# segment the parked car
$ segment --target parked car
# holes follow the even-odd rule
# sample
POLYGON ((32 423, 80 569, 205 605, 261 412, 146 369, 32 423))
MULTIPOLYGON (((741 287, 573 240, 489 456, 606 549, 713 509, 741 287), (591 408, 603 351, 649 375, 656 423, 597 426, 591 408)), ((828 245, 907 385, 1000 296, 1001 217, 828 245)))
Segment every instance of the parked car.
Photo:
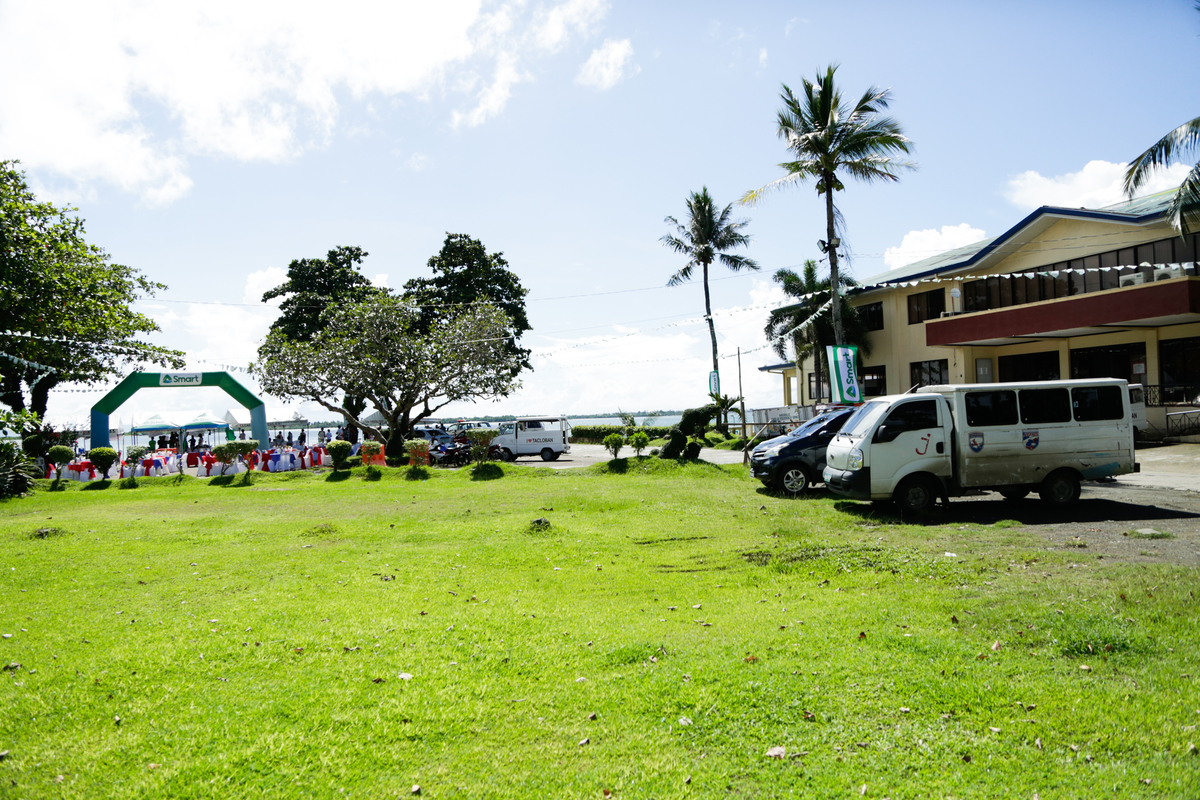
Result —
POLYGON ((453 438, 446 432, 436 428, 424 427, 414 427, 411 435, 415 438, 423 438, 428 440, 434 445, 438 445, 443 444, 448 445, 453 442, 453 438))
POLYGON ((755 447, 751 454, 750 464, 753 477, 758 478, 769 488, 794 494, 800 493, 821 480, 826 464, 826 447, 854 411, 850 406, 826 411, 803 423, 791 432, 764 442, 755 447))

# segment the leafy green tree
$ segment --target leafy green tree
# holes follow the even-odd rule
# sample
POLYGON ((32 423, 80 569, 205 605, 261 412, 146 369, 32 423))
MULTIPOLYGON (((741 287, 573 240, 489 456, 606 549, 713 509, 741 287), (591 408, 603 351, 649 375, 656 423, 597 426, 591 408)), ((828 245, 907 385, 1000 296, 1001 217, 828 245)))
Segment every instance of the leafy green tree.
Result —
POLYGON ((687 264, 669 279, 667 286, 676 286, 691 279, 696 266, 701 268, 705 300, 705 315, 711 336, 713 371, 719 371, 717 342, 711 308, 709 281, 709 266, 718 260, 734 273, 743 269, 758 271, 760 267, 756 262, 743 256, 730 254, 729 250, 750 245, 750 237, 743 232, 748 220, 730 220, 732 203, 719 212, 706 187, 702 187, 701 193, 692 192, 687 201, 688 212, 687 225, 682 225, 675 217, 667 216, 664 221, 675 226, 677 235, 667 234, 660 239, 668 248, 688 258, 687 264))
POLYGON ((716 409, 716 415, 718 422, 720 432, 728 436, 729 412, 737 409, 739 402, 743 399, 740 397, 734 397, 710 391, 709 395, 716 409))
POLYGON ((382 295, 367 301, 329 306, 322 314, 321 329, 310 342, 297 342, 275 331, 268 334, 253 368, 264 391, 275 396, 312 401, 344 417, 349 424, 381 441, 387 436, 387 456, 403 455, 403 442, 414 425, 451 402, 490 399, 511 392, 517 385, 514 377, 519 357, 506 347, 512 337, 508 319, 498 308, 483 302, 461 307, 424 331, 420 311, 400 296, 382 295), (383 417, 384 424, 375 427, 345 407, 342 397, 365 397, 383 417))
MULTIPOLYGON (((899 170, 916 168, 911 162, 898 160, 898 154, 910 152, 911 144, 895 119, 879 115, 890 105, 890 91, 871 86, 853 106, 845 101, 834 80, 837 66, 831 65, 812 82, 802 78, 802 94, 796 95, 785 83, 781 96, 783 107, 779 110, 777 132, 796 159, 779 165, 785 172, 784 176, 744 195, 740 202, 746 205, 756 205, 768 192, 811 180, 815 181, 818 196, 824 195, 826 218, 826 245, 830 265, 832 290, 837 296, 841 285, 838 248, 844 230, 844 221, 834 201, 834 192, 844 190, 843 175, 866 182, 899 180, 899 170)), ((841 305, 835 301, 832 311, 835 344, 845 344, 841 305)))
POLYGON ((629 444, 635 451, 636 457, 641 457, 642 451, 649 446, 650 438, 648 434, 644 431, 638 430, 633 433, 629 439, 629 444))
MULTIPOLYGON (((798 368, 808 356, 813 356, 818 388, 823 385, 821 375, 827 371, 825 347, 836 343, 831 314, 821 313, 803 328, 798 327, 811 319, 830 298, 830 278, 819 279, 817 261, 808 258, 804 264, 802 276, 789 269, 778 269, 773 277, 787 296, 798 299, 798 303, 771 311, 763 332, 771 342, 773 350, 782 358, 789 359, 789 345, 798 368)), ((871 353, 870 333, 856 310, 846 302, 844 293, 839 292, 837 301, 840 306, 845 334, 844 344, 857 345, 860 355, 867 356, 871 353)), ((854 287, 857 283, 843 273, 838 276, 842 289, 854 287)))
MULTIPOLYGON (((332 304, 363 301, 386 292, 372 285, 360 271, 360 266, 369 254, 358 246, 338 246, 329 250, 324 258, 309 258, 295 259, 289 264, 286 281, 264 293, 262 299, 264 303, 279 296, 284 298, 280 305, 280 315, 271 326, 272 332, 298 342, 310 342, 321 330, 321 312, 332 304)), ((353 415, 360 416, 366 407, 366 399, 359 397, 346 397, 342 402, 353 415)), ((348 435, 352 444, 358 439, 358 430, 349 425, 348 435)))
POLYGON ((620 434, 616 433, 612 433, 605 437, 602 443, 605 448, 612 455, 613 459, 619 458, 619 453, 625 443, 624 437, 620 434))
POLYGON ((131 310, 130 306, 144 296, 152 296, 166 286, 150 281, 135 269, 114 263, 103 249, 85 242, 84 221, 73 215, 74 209, 37 201, 16 161, 0 161, 0 332, 19 333, 0 336, 0 402, 14 410, 28 409, 44 419, 50 389, 64 382, 94 384, 123 373, 129 365, 147 362, 182 369, 183 353, 149 344, 139 337, 160 329, 150 317, 131 310))
POLYGON ((464 234, 447 234, 442 249, 427 261, 427 265, 434 273, 433 277, 411 279, 404 284, 404 297, 422 306, 419 325, 422 330, 431 330, 442 319, 468 305, 481 302, 493 305, 509 318, 511 335, 504 349, 515 358, 512 377, 516 377, 522 369, 532 369, 529 361, 530 351, 519 346, 519 338, 531 328, 526 314, 525 299, 527 292, 501 252, 488 253, 481 241, 464 234))

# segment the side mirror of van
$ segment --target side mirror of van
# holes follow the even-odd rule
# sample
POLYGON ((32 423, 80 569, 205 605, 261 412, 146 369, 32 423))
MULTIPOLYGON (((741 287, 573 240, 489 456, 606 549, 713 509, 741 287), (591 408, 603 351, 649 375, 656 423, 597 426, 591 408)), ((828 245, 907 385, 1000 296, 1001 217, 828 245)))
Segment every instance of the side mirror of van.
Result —
POLYGON ((893 423, 880 426, 876 431, 872 441, 878 443, 884 443, 893 441, 902 433, 906 430, 906 426, 901 423, 893 423))

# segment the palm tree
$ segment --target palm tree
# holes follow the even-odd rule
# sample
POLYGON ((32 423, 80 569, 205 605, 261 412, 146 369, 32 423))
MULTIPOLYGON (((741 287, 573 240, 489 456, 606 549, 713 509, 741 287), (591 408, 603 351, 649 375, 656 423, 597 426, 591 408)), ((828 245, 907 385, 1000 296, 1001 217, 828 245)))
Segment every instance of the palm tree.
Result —
POLYGON ((676 286, 691 279, 695 267, 701 266, 705 299, 705 309, 712 345, 713 371, 718 371, 718 353, 714 322, 712 318, 709 283, 709 265, 718 260, 732 271, 761 269, 756 262, 743 256, 728 254, 728 250, 749 245, 750 237, 742 232, 749 220, 730 220, 732 203, 719 212, 704 186, 700 193, 692 192, 687 201, 688 213, 687 225, 680 224, 674 217, 668 216, 664 221, 675 226, 678 235, 665 235, 660 239, 667 247, 688 257, 688 263, 668 280, 667 286, 676 286))
MULTIPOLYGON (((841 284, 837 250, 845 223, 834 201, 833 192, 845 189, 840 174, 870 183, 878 180, 897 181, 899 169, 916 167, 911 162, 896 160, 896 154, 910 152, 910 140, 905 137, 898 122, 879 113, 890 104, 890 90, 870 87, 852 108, 847 105, 834 81, 837 65, 830 65, 823 74, 818 72, 815 83, 802 78, 803 92, 799 97, 785 84, 781 96, 783 107, 778 113, 778 135, 797 159, 778 165, 787 172, 784 176, 744 195, 739 202, 753 206, 768 192, 811 179, 815 180, 818 195, 825 195, 827 238, 822 244, 829 256, 832 286, 836 296, 841 284)), ((843 344, 845 340, 839 302, 832 307, 835 344, 843 344)))
MULTIPOLYGON (((1168 133, 1131 163, 1126 173, 1123 187, 1127 196, 1131 198, 1136 190, 1144 184, 1155 169, 1167 166, 1175 157, 1200 149, 1200 117, 1196 117, 1168 133)), ((1200 230, 1200 162, 1189 173, 1172 198, 1167 210, 1168 219, 1177 232, 1185 234, 1200 230)))
MULTIPOLYGON (((835 343, 831 315, 822 313, 804 328, 797 328, 807 321, 827 302, 830 292, 831 282, 829 278, 819 279, 816 260, 805 260, 802 276, 788 269, 777 270, 773 277, 787 295, 800 301, 796 304, 772 311, 763 332, 772 343, 773 350, 782 358, 788 358, 788 346, 791 345, 797 369, 809 355, 813 356, 819 395, 822 382, 822 360, 825 356, 824 347, 835 343)), ((845 343, 857 346, 863 356, 869 355, 871 350, 869 332, 855 309, 844 300, 844 295, 839 293, 837 302, 841 307, 841 313, 845 328, 845 343)), ((849 288, 857 285, 853 279, 843 274, 838 276, 842 288, 849 288)))
POLYGON ((728 420, 729 412, 738 408, 738 404, 743 399, 741 396, 735 397, 714 392, 710 392, 709 396, 712 401, 712 405, 716 408, 717 417, 721 432, 725 435, 728 435, 728 420))

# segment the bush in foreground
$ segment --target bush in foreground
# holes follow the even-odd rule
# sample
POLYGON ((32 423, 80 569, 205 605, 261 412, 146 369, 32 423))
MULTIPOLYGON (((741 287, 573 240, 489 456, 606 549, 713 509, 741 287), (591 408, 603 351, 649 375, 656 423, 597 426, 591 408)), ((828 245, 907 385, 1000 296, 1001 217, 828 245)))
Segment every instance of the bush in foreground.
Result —
POLYGON ((353 447, 350 442, 343 440, 333 440, 327 444, 326 448, 330 455, 333 462, 333 466, 334 470, 338 470, 343 469, 353 447))
POLYGON ((102 476, 106 476, 110 468, 116 463, 118 456, 116 450, 110 447, 97 447, 91 449, 88 453, 88 459, 102 476))
POLYGON ((618 457, 620 451, 624 445, 624 437, 617 433, 612 433, 605 437, 603 441, 603 445, 608 452, 610 452, 614 459, 618 457))

